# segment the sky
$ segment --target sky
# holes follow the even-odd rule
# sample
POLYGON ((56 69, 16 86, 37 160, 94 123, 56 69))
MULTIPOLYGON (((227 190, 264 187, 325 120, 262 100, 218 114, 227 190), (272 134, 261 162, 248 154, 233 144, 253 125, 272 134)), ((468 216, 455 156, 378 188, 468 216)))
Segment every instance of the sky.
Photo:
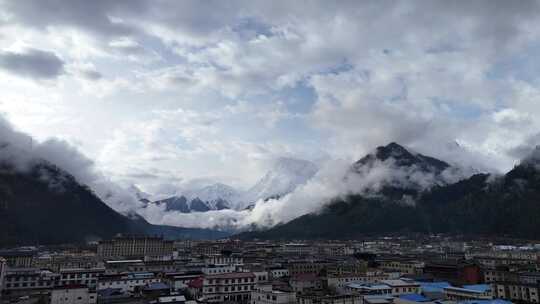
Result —
POLYGON ((241 1, 46 0, 0 0, 0 114, 17 130, 32 135, 36 141, 59 140, 84 154, 103 175, 116 182, 135 185, 153 195, 173 191, 181 184, 194 180, 217 181, 246 190, 265 172, 272 161, 279 157, 293 157, 321 163, 331 161, 354 161, 375 148, 393 141, 450 162, 489 171, 505 172, 540 142, 540 77, 540 3, 536 1, 241 1))

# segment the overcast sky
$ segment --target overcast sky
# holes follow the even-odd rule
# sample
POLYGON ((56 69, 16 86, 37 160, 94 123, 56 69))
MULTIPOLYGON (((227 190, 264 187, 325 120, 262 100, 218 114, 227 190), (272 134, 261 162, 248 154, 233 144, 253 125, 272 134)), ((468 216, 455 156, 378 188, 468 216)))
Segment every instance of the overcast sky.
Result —
POLYGON ((41 141, 53 137, 64 139, 95 161, 97 167, 115 180, 135 183, 145 190, 158 192, 190 179, 207 178, 242 188, 250 186, 265 171, 268 161, 280 156, 296 157, 319 162, 330 159, 356 160, 376 146, 395 141, 421 152, 466 165, 493 170, 507 170, 530 148, 540 143, 540 93, 538 72, 540 68, 540 35, 539 1, 216 1, 0 0, 0 111, 14 126, 41 141))

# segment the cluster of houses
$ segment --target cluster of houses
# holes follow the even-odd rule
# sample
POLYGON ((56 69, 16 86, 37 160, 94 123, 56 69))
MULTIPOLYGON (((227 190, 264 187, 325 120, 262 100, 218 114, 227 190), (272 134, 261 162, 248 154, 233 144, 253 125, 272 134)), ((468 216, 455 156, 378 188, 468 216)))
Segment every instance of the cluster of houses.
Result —
POLYGON ((365 243, 343 242, 283 243, 277 242, 205 241, 167 241, 160 237, 140 237, 130 236, 101 242, 95 246, 58 248, 18 248, 14 250, 0 250, 0 303, 66 303, 83 304, 106 303, 190 303, 295 304, 372 304, 455 303, 474 304, 539 303, 540 275, 536 251, 508 250, 457 251, 425 250, 421 252, 387 250, 393 243, 387 240, 381 248, 373 247, 367 252, 365 243))

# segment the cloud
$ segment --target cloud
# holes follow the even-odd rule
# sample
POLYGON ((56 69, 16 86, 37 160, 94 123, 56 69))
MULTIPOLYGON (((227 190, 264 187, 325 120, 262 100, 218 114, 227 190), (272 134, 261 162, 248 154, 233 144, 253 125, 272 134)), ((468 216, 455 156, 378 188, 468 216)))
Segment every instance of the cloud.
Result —
POLYGON ((64 73, 64 61, 52 52, 35 49, 28 49, 22 52, 0 51, 0 68, 19 76, 27 77, 39 80, 44 79, 55 79, 64 73))
POLYGON ((88 186, 104 201, 110 206, 116 210, 122 212, 128 212, 138 208, 140 204, 134 196, 123 188, 115 184, 98 171, 94 165, 94 162, 82 154, 75 148, 64 141, 53 138, 42 142, 38 142, 30 136, 22 132, 15 130, 11 124, 0 115, 0 140, 1 144, 0 153, 0 160, 13 165, 16 170, 25 171, 29 169, 35 164, 43 160, 47 161, 57 166, 73 176, 80 183, 88 186))

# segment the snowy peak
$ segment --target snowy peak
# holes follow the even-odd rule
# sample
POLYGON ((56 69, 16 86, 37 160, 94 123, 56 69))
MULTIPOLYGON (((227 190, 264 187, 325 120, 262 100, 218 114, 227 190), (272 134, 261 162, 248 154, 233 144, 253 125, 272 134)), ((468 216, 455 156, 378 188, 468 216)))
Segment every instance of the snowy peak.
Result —
POLYGON ((203 201, 208 202, 215 202, 219 200, 222 200, 230 202, 236 201, 240 195, 238 191, 230 186, 220 183, 216 183, 211 185, 204 187, 200 189, 188 191, 184 194, 188 199, 192 200, 198 198, 203 201))
POLYGON ((152 203, 159 206, 164 205, 166 211, 178 211, 183 213, 198 212, 204 212, 214 210, 230 209, 232 204, 237 201, 240 195, 237 190, 227 185, 220 183, 216 183, 197 189, 191 190, 187 190, 182 194, 178 194, 172 197, 157 201, 152 203))
POLYGON ((251 188, 247 192, 244 197, 244 201, 247 203, 251 203, 260 199, 265 199, 273 197, 278 197, 290 193, 300 185, 304 184, 315 175, 318 170, 318 166, 309 161, 291 158, 278 158, 275 162, 271 169, 251 188))

